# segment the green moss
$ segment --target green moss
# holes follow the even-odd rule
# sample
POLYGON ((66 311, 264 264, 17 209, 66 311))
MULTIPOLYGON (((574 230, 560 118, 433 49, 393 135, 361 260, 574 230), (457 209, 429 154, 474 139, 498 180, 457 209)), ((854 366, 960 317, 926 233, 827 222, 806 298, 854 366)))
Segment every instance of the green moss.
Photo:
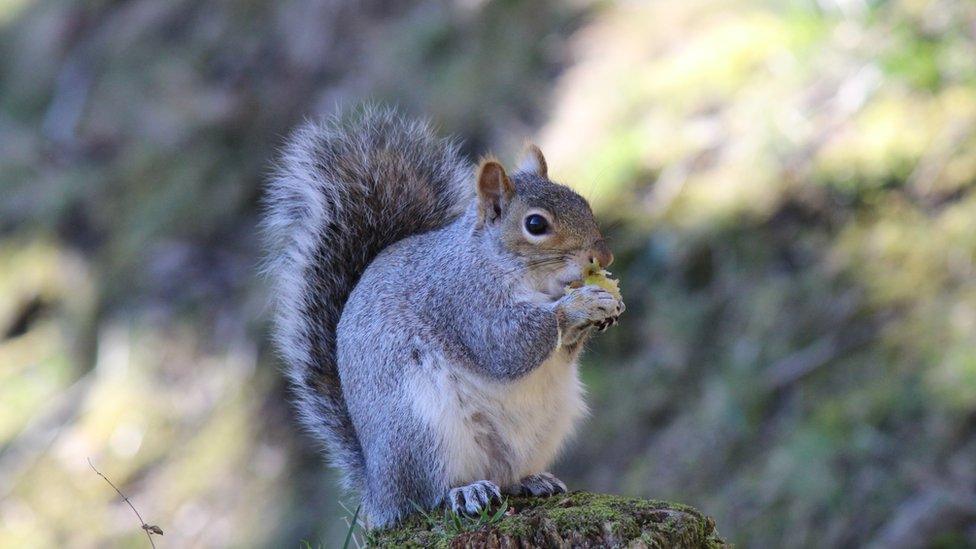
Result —
POLYGON ((403 522, 398 528, 377 532, 370 532, 368 536, 368 543, 370 547, 447 547, 448 535, 441 529, 437 528, 424 518, 418 515, 414 515, 403 522))
POLYGON ((532 531, 532 527, 522 515, 515 515, 504 519, 493 527, 499 534, 516 538, 530 537, 532 531))
POLYGON ((515 546, 530 547, 545 547, 565 542, 575 547, 622 547, 639 540, 651 547, 721 547, 726 544, 716 533, 714 521, 688 506, 666 502, 583 492, 576 492, 549 498, 513 498, 509 500, 510 513, 496 523, 451 534, 435 521, 414 516, 395 529, 370 534, 370 545, 376 547, 466 547, 470 546, 487 547, 515 546))

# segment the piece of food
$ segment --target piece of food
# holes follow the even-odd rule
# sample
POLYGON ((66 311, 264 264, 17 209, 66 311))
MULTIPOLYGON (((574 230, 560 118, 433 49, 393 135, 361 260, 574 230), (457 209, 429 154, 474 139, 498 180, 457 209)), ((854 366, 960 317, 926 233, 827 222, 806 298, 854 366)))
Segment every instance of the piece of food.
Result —
POLYGON ((609 277, 612 273, 602 268, 597 261, 594 260, 584 268, 582 280, 573 282, 565 288, 566 293, 573 289, 589 285, 595 285, 603 288, 613 295, 616 299, 620 300, 622 296, 620 292, 618 280, 609 277))

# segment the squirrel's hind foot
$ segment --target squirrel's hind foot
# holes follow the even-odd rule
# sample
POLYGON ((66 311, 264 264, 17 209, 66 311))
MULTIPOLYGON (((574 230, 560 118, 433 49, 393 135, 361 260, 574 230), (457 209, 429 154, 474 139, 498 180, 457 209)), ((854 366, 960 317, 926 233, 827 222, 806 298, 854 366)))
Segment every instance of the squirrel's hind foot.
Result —
POLYGON ((501 504, 501 492, 498 486, 491 481, 483 480, 449 490, 446 503, 454 513, 476 516, 484 509, 488 508, 493 504, 501 504))
POLYGON ((550 473, 546 472, 525 477, 516 485, 507 491, 513 494, 517 495, 543 497, 549 497, 558 494, 567 492, 567 487, 562 481, 550 473))

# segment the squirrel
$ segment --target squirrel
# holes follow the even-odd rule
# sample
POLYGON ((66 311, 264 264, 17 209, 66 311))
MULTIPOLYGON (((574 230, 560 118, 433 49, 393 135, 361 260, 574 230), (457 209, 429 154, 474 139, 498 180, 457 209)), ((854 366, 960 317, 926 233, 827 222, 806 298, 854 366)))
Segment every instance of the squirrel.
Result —
POLYGON ((508 494, 547 496, 567 491, 565 484, 546 470, 586 410, 576 364, 582 345, 592 333, 613 324, 625 308, 623 302, 601 287, 590 285, 567 290, 567 285, 582 278, 585 266, 595 261, 606 267, 614 260, 587 201, 569 188, 548 179, 546 160, 539 148, 529 144, 523 161, 511 175, 491 156, 474 165, 462 158, 456 141, 436 137, 428 123, 404 119, 395 111, 370 107, 303 124, 287 141, 266 189, 263 225, 269 244, 268 265, 275 299, 274 338, 288 376, 300 422, 342 474, 342 487, 358 491, 369 528, 388 528, 416 510, 445 505, 456 513, 477 514, 508 494))

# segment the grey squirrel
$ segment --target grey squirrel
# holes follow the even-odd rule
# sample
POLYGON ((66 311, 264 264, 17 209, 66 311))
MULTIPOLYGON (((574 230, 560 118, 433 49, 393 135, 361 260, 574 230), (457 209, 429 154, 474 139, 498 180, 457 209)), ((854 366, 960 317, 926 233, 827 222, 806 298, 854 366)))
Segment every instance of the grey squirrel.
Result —
POLYGON ((537 147, 529 146, 522 166, 509 176, 498 161, 488 157, 475 167, 463 159, 455 142, 435 137, 427 123, 405 120, 393 111, 368 107, 302 126, 290 137, 267 187, 264 227, 269 240, 269 270, 275 280, 275 343, 286 365, 300 422, 342 472, 345 487, 359 491, 369 526, 387 528, 419 507, 430 508, 445 504, 458 513, 475 514, 508 493, 547 496, 567 490, 564 484, 546 470, 586 409, 576 363, 582 344, 592 332, 614 323, 625 305, 604 289, 588 285, 566 292, 567 284, 581 279, 584 266, 594 260, 607 267, 613 259, 586 200, 568 188, 548 180, 546 161, 537 147))

